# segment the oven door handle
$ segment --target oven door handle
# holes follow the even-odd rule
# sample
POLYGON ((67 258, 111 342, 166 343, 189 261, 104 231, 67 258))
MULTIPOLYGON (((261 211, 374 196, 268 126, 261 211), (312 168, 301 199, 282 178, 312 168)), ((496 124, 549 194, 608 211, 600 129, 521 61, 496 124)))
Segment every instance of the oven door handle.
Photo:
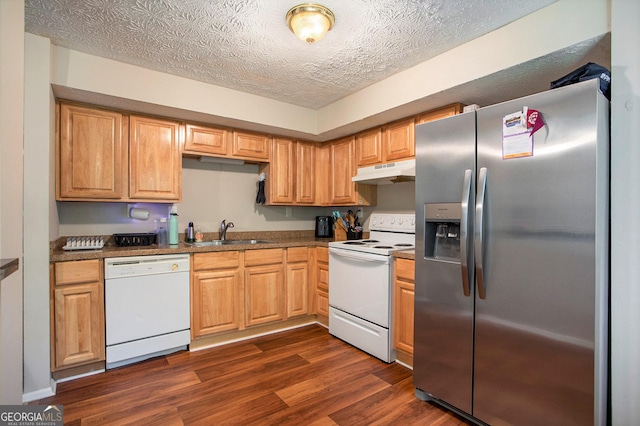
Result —
POLYGON ((380 256, 373 257, 365 254, 363 255, 352 252, 347 251, 338 249, 333 249, 329 249, 330 254, 333 254, 340 257, 347 258, 355 260, 375 263, 379 263, 388 264, 389 262, 389 257, 387 256, 380 257, 380 256))

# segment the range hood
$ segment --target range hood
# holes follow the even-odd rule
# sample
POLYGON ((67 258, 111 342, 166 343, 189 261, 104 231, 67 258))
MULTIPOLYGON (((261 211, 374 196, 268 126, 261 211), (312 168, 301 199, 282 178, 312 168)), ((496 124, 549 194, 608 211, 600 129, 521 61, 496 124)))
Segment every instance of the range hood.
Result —
POLYGON ((352 179, 352 181, 365 184, 379 185, 413 181, 415 181, 415 159, 412 159, 365 167, 358 168, 357 173, 352 179))

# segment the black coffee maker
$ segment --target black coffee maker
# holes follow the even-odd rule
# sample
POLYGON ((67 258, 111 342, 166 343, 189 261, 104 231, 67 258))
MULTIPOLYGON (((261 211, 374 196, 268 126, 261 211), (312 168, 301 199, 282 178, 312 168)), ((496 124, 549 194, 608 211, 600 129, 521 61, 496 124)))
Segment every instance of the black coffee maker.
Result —
POLYGON ((315 229, 315 238, 333 238, 333 218, 330 216, 316 216, 315 229))

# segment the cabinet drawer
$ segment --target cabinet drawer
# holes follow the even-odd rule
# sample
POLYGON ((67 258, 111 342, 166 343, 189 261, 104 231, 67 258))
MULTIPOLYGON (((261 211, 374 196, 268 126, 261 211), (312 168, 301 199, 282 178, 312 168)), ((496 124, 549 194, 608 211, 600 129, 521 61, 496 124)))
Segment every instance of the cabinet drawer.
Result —
POLYGON ((253 266, 275 264, 283 264, 283 249, 264 249, 262 250, 247 250, 245 253, 245 266, 253 266))
POLYGON ((317 261, 320 262, 328 263, 329 259, 328 254, 328 248, 326 247, 318 247, 316 248, 317 252, 317 261))
POLYGON ((55 286, 86 283, 100 281, 101 279, 101 268, 99 259, 93 260, 76 261, 64 262, 59 262, 55 264, 55 286))
POLYGON ((205 270, 236 268, 240 266, 239 251, 226 251, 222 252, 199 253, 193 256, 193 267, 194 271, 205 270))
POLYGON ((413 260, 400 258, 396 259, 395 266, 395 273, 396 277, 411 281, 415 281, 415 269, 414 267, 415 263, 413 260))
POLYGON ((308 247, 294 247, 287 249, 287 263, 304 262, 308 261, 308 247))

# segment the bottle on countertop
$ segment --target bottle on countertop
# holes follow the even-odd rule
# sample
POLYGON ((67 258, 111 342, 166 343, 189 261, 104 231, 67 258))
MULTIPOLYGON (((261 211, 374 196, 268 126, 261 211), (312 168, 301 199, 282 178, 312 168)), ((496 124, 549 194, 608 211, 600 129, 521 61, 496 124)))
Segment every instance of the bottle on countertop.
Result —
POLYGON ((169 234, 168 243, 171 245, 178 245, 178 222, 177 205, 172 205, 169 220, 169 234))
POLYGON ((167 217, 163 217, 159 219, 157 230, 157 242, 159 245, 163 245, 167 244, 167 217))
POLYGON ((188 225, 188 227, 186 231, 186 242, 192 243, 190 242, 195 242, 195 232, 193 222, 189 222, 188 225))
POLYGON ((201 229, 198 229, 195 234, 195 241, 198 242, 202 242, 203 240, 203 233, 201 229))

